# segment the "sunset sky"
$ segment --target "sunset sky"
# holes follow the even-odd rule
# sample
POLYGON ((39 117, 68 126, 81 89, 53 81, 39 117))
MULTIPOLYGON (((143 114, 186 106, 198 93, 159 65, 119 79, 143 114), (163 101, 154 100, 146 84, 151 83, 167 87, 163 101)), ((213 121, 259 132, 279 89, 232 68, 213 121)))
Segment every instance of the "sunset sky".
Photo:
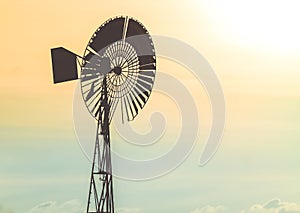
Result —
MULTIPOLYGON (((191 213, 255 213, 300 212, 300 80, 300 12, 300 2, 295 0, 278 1, 264 0, 241 1, 235 0, 140 1, 134 0, 123 1, 119 0, 103 1, 51 0, 2 0, 0 4, 0 23, 1 31, 0 98, 0 213, 83 213, 86 207, 91 166, 80 146, 74 130, 73 117, 73 99, 77 81, 53 85, 50 48, 62 46, 81 56, 93 32, 107 19, 119 15, 133 16, 143 23, 152 35, 164 35, 178 39, 194 47, 209 63, 218 77, 223 89, 226 103, 226 124, 221 145, 213 158, 203 168, 197 163, 208 136, 211 120, 210 104, 204 88, 184 66, 164 58, 158 58, 157 74, 164 73, 179 79, 191 94, 198 108, 200 127, 196 145, 185 162, 170 173, 152 180, 135 182, 115 178, 114 183, 116 213, 150 213, 154 212, 191 213)), ((153 157, 164 154, 174 144, 180 124, 180 116, 178 110, 170 98, 154 91, 142 113, 133 124, 137 131, 146 132, 150 125, 147 120, 152 112, 159 111, 169 120, 165 135, 154 147, 135 149, 124 145, 121 137, 112 128, 112 142, 115 149, 130 157, 153 157)))

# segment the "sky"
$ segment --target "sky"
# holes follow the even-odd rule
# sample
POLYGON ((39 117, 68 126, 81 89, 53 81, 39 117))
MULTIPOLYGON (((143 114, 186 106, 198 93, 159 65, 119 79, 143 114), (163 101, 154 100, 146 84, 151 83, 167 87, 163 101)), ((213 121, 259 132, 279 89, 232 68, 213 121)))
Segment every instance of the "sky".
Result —
MULTIPOLYGON (((183 41, 196 49, 209 63, 218 77, 223 89, 226 106, 226 124, 221 144, 216 154, 205 166, 200 167, 198 161, 208 136, 212 119, 209 100, 204 87, 184 66, 164 58, 157 58, 157 77, 164 73, 177 78, 192 96, 197 107, 200 125, 196 144, 187 159, 172 172, 147 181, 131 181, 115 178, 114 185, 116 212, 137 213, 163 212, 184 213, 283 213, 300 212, 300 173, 299 164, 300 114, 298 110, 300 106, 300 75, 298 71, 300 67, 300 31, 298 26, 300 2, 291 0, 283 1, 260 0, 244 1, 231 0, 145 1, 130 0, 126 1, 114 0, 110 1, 90 0, 85 1, 31 0, 0 1, 1 50, 0 79, 0 213, 50 213, 82 213, 86 207, 91 166, 80 145, 74 128, 73 105, 74 92, 77 86, 76 81, 53 85, 52 78, 50 48, 63 46, 81 56, 91 35, 106 19, 119 15, 129 15, 141 21, 152 35, 164 35, 183 41)), ((113 149, 135 158, 152 158, 166 152, 176 141, 180 127, 180 113, 171 98, 158 92, 153 92, 146 107, 132 124, 136 130, 145 133, 151 127, 148 121, 151 112, 160 111, 168 120, 166 130, 162 138, 152 147, 136 149, 126 145, 112 126, 113 149)))

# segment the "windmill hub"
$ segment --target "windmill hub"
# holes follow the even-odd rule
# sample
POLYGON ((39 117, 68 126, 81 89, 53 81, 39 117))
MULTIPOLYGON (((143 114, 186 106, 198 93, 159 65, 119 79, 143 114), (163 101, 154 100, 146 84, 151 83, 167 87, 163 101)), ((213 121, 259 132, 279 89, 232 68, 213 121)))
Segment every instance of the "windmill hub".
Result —
POLYGON ((118 66, 116 67, 112 70, 116 75, 121 75, 122 71, 122 68, 118 66))

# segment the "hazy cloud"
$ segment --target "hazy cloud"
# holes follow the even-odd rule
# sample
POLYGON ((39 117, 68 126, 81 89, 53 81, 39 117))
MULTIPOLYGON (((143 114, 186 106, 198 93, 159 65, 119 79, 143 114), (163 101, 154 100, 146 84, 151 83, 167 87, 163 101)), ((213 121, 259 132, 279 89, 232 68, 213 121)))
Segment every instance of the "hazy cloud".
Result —
POLYGON ((192 211, 191 213, 225 213, 225 207, 223 206, 208 206, 204 207, 200 209, 198 209, 198 208, 192 211))
MULTIPOLYGON (((25 213, 80 213, 84 212, 85 208, 85 204, 78 200, 71 200, 60 204, 53 201, 48 201, 40 204, 34 207, 25 213)), ((244 209, 238 212, 242 213, 300 213, 300 204, 289 202, 284 202, 279 199, 274 199, 262 204, 256 204, 247 209, 244 209)), ((232 213, 229 208, 221 205, 217 206, 211 206, 209 205, 204 207, 195 209, 189 213, 232 213)), ((118 208, 114 211, 117 213, 138 213, 142 212, 140 208, 122 207, 124 208, 118 208)), ((5 209, 0 207, 0 213, 14 213, 13 211, 5 209)))
MULTIPOLYGON (((25 213, 81 213, 85 212, 86 208, 85 203, 84 204, 78 200, 74 199, 60 204, 56 202, 52 201, 49 201, 39 204, 31 209, 27 212, 25 213)), ((137 213, 141 212, 139 208, 117 208, 115 212, 118 213, 137 213)), ((14 213, 12 212, 1 212, 1 207, 0 209, 0 213, 14 213)))
POLYGON ((78 200, 72 200, 59 204, 53 201, 48 201, 40 204, 34 207, 27 212, 29 213, 67 213, 65 212, 72 213, 80 213, 84 212, 84 207, 80 201, 78 200))
POLYGON ((257 204, 253 205, 250 209, 240 211, 242 212, 240 213, 300 213, 300 204, 285 202, 283 202, 279 199, 273 199, 263 204, 257 204))

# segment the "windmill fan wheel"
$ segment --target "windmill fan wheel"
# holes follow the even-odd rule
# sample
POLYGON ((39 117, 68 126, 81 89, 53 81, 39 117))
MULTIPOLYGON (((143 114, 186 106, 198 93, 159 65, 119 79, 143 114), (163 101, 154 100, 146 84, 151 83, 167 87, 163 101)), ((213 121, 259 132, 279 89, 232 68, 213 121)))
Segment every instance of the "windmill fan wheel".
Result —
POLYGON ((151 36, 143 25, 135 19, 127 17, 116 17, 107 21, 96 30, 86 47, 81 65, 81 89, 83 98, 90 113, 97 119, 101 102, 100 97, 103 92, 104 80, 106 84, 109 109, 109 121, 111 121, 113 115, 119 103, 123 119, 124 117, 129 121, 133 120, 141 109, 143 108, 149 97, 153 87, 156 69, 156 61, 155 52, 151 36))

